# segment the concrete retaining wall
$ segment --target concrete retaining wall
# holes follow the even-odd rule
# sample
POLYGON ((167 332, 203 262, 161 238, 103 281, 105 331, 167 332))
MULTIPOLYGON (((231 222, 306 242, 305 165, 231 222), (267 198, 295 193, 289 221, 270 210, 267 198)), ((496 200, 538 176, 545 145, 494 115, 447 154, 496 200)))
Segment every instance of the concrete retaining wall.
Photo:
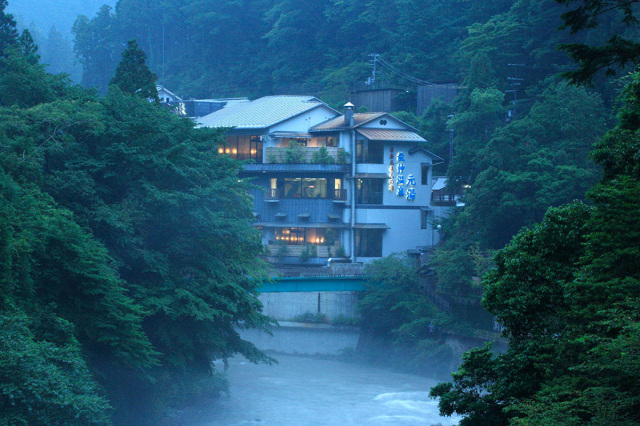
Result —
POLYGON ((338 327, 330 325, 280 322, 280 327, 271 327, 272 337, 260 330, 243 330, 239 333, 243 339, 255 344, 258 349, 266 351, 274 351, 282 353, 301 354, 329 354, 334 355, 356 350, 360 334, 359 328, 349 327, 338 327))
POLYGON ((357 316, 358 291, 343 291, 341 292, 284 292, 264 293, 260 294, 259 298, 263 305, 263 313, 268 316, 278 321, 292 321, 297 316, 309 313, 314 314, 324 314, 330 321, 340 316, 347 317, 353 317, 357 316))

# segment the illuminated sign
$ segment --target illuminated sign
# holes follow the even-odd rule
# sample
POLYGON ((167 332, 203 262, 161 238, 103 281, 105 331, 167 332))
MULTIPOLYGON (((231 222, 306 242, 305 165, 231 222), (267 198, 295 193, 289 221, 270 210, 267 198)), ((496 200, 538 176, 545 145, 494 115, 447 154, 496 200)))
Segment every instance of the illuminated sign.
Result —
POLYGON ((394 182, 395 184, 394 177, 395 170, 394 163, 394 147, 390 147, 390 154, 389 158, 390 160, 390 164, 388 170, 389 179, 388 184, 388 189, 390 192, 394 192, 394 182))
POLYGON ((396 169, 395 179, 396 187, 396 196, 405 196, 405 179, 404 175, 405 165, 405 157, 403 152, 398 152, 396 155, 396 162, 397 160, 396 169))
POLYGON ((390 147, 390 158, 389 169, 389 179, 388 188, 390 192, 395 192, 396 195, 400 197, 404 197, 409 201, 415 201, 416 193, 416 179, 413 174, 405 175, 405 154, 402 152, 397 152, 394 156, 394 147, 390 147))

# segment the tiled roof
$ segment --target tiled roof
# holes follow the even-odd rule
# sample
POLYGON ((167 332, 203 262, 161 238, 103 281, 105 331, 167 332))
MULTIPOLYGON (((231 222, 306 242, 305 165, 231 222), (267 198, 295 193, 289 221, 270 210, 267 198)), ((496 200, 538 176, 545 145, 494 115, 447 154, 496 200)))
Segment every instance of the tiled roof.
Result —
POLYGON ((325 104, 316 98, 311 96, 267 96, 253 101, 239 102, 200 118, 197 120, 199 124, 209 127, 233 127, 245 129, 258 129, 270 127, 287 119, 325 104))
MULTIPOLYGON (((310 131, 324 131, 339 130, 349 128, 349 126, 345 124, 344 119, 345 121, 344 115, 338 116, 325 122, 315 126, 310 129, 310 131)), ((360 125, 387 114, 383 113, 354 113, 354 127, 358 127, 360 125)))
POLYGON ((361 128, 356 131, 368 139, 378 141, 391 141, 414 142, 426 142, 426 140, 414 132, 406 130, 361 128))

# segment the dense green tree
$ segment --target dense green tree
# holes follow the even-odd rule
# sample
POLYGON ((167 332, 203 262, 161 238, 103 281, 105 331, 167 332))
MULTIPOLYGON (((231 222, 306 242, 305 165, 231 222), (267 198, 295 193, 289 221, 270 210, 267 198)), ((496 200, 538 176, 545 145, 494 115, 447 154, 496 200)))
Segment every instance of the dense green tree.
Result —
POLYGON ((221 372, 215 372, 210 361, 240 353, 255 362, 271 360, 249 343, 241 339, 237 329, 262 326, 270 321, 262 314, 256 288, 265 274, 264 265, 255 259, 262 250, 259 235, 251 225, 253 217, 247 182, 238 182, 239 163, 217 153, 216 144, 223 139, 221 133, 194 127, 194 123, 150 104, 146 98, 125 93, 115 84, 104 98, 70 85, 64 77, 50 76, 19 49, 12 48, 0 64, 12 72, 0 75, 0 277, 0 315, 8 321, 2 325, 3 342, 8 350, 0 366, 2 389, 15 389, 18 382, 33 383, 32 393, 3 394, 1 404, 15 404, 11 410, 1 410, 8 423, 16 421, 57 424, 108 423, 109 403, 114 409, 112 419, 121 424, 156 424, 164 409, 207 392, 216 393, 225 386, 221 372), (50 391, 64 394, 50 394, 43 390, 50 381, 60 381, 50 391), (19 359, 30 359, 23 369, 15 367, 19 359), (27 377, 40 369, 44 372, 38 380, 27 377), (36 416, 49 414, 48 423, 36 416))
POLYGON ((114 16, 109 6, 104 5, 94 18, 90 19, 83 15, 79 16, 73 25, 72 32, 74 36, 74 50, 79 61, 83 67, 82 84, 89 87, 97 87, 101 93, 106 93, 107 87, 120 57, 121 45, 125 40, 115 39, 118 33, 114 16))
MULTIPOLYGON (((610 32, 610 38, 604 43, 598 46, 585 43, 566 43, 561 46, 578 64, 578 69, 566 72, 565 75, 574 82, 581 83, 591 83, 598 72, 605 71, 607 76, 614 75, 621 68, 637 65, 640 60, 640 43, 635 41, 638 35, 637 31, 629 32, 622 29, 623 33, 610 32)), ((618 17, 622 24, 628 27, 635 27, 638 22, 638 2, 634 0, 616 0, 612 1, 596 0, 555 0, 567 7, 578 6, 560 15, 563 21, 562 28, 569 28, 573 34, 577 33, 582 30, 600 27, 603 32, 607 28, 604 24, 611 15, 618 17)))
MULTIPOLYGON (((480 112, 472 109, 455 117, 455 121, 460 127, 456 152, 457 157, 450 170, 450 180, 466 170, 469 176, 465 182, 472 182, 465 195, 466 206, 456 212, 445 224, 446 240, 433 259, 433 265, 440 276, 439 285, 442 290, 464 293, 473 287, 472 277, 481 277, 473 263, 471 248, 475 246, 481 251, 501 249, 522 227, 540 221, 549 206, 558 206, 576 199, 584 199, 588 190, 597 181, 598 169, 587 157, 594 141, 605 130, 605 109, 601 99, 597 94, 582 88, 551 80, 527 115, 493 131, 491 138, 485 139, 477 129, 477 124, 489 120, 480 113, 490 107, 475 99, 487 99, 486 94, 500 92, 474 91, 470 99, 480 112)), ((500 103, 496 101, 492 105, 500 109, 500 103)))
POLYGON ((38 171, 29 168, 38 164, 30 152, 21 152, 21 156, 13 155, 16 149, 30 149, 25 140, 7 139, 7 124, 5 115, 1 119, 3 140, 14 140, 11 144, 2 146, 4 155, 0 175, 0 270, 0 309, 3 351, 0 364, 0 380, 3 391, 1 399, 0 422, 4 424, 28 423, 41 424, 109 424, 109 405, 87 367, 87 354, 90 359, 97 355, 110 359, 114 368, 118 365, 145 368, 155 364, 155 354, 142 330, 142 312, 124 292, 124 287, 103 247, 73 221, 71 213, 56 206, 52 199, 39 191, 29 178, 38 171), (23 186, 6 174, 5 169, 17 175, 23 186))
POLYGON ((359 310, 362 317, 362 334, 381 343, 380 347, 392 347, 390 352, 361 354, 368 361, 377 362, 415 372, 435 374, 441 372, 449 371, 451 356, 450 350, 441 340, 442 336, 441 329, 445 325, 450 327, 452 320, 450 316, 438 310, 424 294, 419 285, 419 278, 415 265, 408 258, 397 255, 393 255, 375 261, 367 265, 365 271, 368 283, 367 288, 359 304, 359 310))
POLYGON ((47 72, 54 74, 65 73, 70 75, 73 80, 79 82, 79 66, 76 62, 72 44, 67 36, 62 33, 53 25, 44 39, 40 44, 41 62, 47 65, 47 72))
POLYGON ((47 328, 66 334, 67 342, 55 342, 39 339, 30 328, 31 322, 25 314, 3 312, 0 316, 0 381, 3 390, 0 396, 0 423, 8 425, 22 424, 75 425, 103 425, 110 424, 108 403, 105 398, 99 395, 97 384, 90 374, 82 355, 80 346, 71 333, 73 325, 58 318, 47 318, 50 322, 47 328))
POLYGON ((4 13, 8 4, 8 0, 0 0, 0 56, 4 56, 7 47, 14 46, 18 38, 18 32, 16 29, 16 23, 11 14, 4 13))
POLYGON ((563 207, 549 210, 540 224, 519 233, 495 258, 496 269, 486 277, 483 304, 505 328, 504 336, 509 337, 509 348, 505 354, 493 354, 489 345, 466 353, 458 371, 452 375, 454 382, 440 384, 432 389, 431 395, 439 397, 441 413, 447 415, 457 413, 465 415, 460 425, 505 425, 519 413, 510 405, 536 393, 545 381, 552 379, 566 368, 568 360, 559 356, 560 352, 559 337, 565 333, 569 312, 567 297, 576 269, 575 264, 584 252, 585 228, 591 209, 583 204, 576 203, 563 207))
POLYGON ((111 80, 110 84, 115 84, 124 92, 151 100, 158 104, 159 100, 156 85, 156 77, 148 68, 146 64, 146 55, 138 46, 136 40, 131 40, 127 43, 127 47, 122 54, 122 59, 115 71, 115 75, 111 80))
POLYGON ((439 384, 431 393, 441 397, 440 407, 443 413, 459 412, 466 416, 461 424, 479 424, 489 412, 495 424, 539 425, 546 424, 615 424, 640 425, 640 391, 639 384, 640 358, 635 348, 639 340, 640 254, 637 244, 640 233, 640 176, 637 158, 640 151, 638 117, 638 98, 640 79, 635 72, 623 95, 624 104, 619 114, 619 124, 597 143, 592 156, 603 169, 602 180, 588 193, 595 206, 549 226, 550 219, 563 209, 549 210, 542 223, 531 231, 523 231, 496 256, 497 269, 487 276, 484 304, 505 327, 504 334, 510 338, 510 347, 505 355, 492 355, 487 348, 468 353, 461 368, 453 377, 453 383, 439 384))

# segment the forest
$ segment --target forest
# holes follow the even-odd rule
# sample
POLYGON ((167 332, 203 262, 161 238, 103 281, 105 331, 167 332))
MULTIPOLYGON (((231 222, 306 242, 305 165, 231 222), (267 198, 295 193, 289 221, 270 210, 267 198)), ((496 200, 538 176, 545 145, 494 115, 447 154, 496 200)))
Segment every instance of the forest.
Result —
MULTIPOLYGON (((119 0, 114 9, 104 5, 95 16, 79 16, 73 26, 74 52, 82 67, 82 86, 73 84, 66 75, 49 73, 32 35, 5 12, 8 0, 0 1, 0 421, 5 424, 142 424, 135 412, 153 424, 166 407, 179 405, 196 396, 225 389, 224 378, 209 363, 239 353, 256 362, 272 361, 238 336, 237 327, 263 327, 271 322, 261 312, 256 289, 268 270, 258 257, 263 247, 250 224, 253 218, 247 183, 236 179, 240 164, 215 153, 222 134, 198 127, 151 102, 157 81, 186 97, 256 96, 309 92, 337 107, 372 74, 371 53, 379 54, 388 65, 375 74, 379 87, 399 87, 414 95, 416 84, 455 82, 464 87, 453 105, 437 101, 419 117, 411 104, 393 114, 420 130, 431 150, 446 160, 439 173, 447 176, 451 192, 465 190, 464 206, 442 223, 444 241, 430 261, 440 295, 466 298, 481 304, 500 323, 511 345, 505 354, 495 354, 489 346, 468 352, 451 381, 433 388, 443 414, 463 414, 461 425, 640 424, 639 354, 640 238, 640 90, 637 0, 567 0, 406 0, 357 2, 353 0, 186 0, 119 0)), ((416 291, 414 278, 402 274, 393 259, 369 269, 370 276, 389 284, 382 293, 370 292, 362 301, 362 315, 376 332, 415 349, 412 366, 433 355, 429 323, 444 328, 453 322, 416 291)))

